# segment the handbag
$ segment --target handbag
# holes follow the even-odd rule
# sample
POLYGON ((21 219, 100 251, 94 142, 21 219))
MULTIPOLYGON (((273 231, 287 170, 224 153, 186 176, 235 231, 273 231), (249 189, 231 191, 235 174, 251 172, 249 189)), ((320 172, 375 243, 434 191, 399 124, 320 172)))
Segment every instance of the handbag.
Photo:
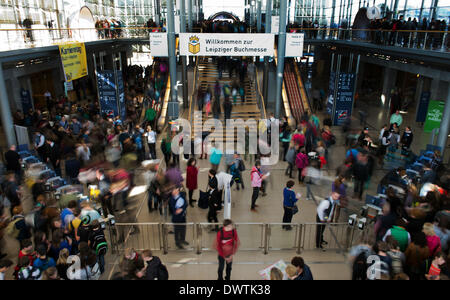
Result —
POLYGON ((296 205, 295 204, 292 208, 292 214, 294 215, 299 212, 298 206, 296 205))
POLYGON ((208 208, 209 194, 208 192, 204 192, 200 190, 200 194, 198 202, 198 207, 202 209, 206 209, 208 208))

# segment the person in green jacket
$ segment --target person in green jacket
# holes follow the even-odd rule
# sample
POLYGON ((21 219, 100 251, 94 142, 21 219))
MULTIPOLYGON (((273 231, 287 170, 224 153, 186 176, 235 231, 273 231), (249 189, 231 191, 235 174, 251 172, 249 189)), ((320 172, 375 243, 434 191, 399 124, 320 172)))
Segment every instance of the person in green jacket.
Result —
POLYGON ((146 111, 145 116, 145 118, 149 125, 153 128, 155 128, 155 126, 154 122, 156 118, 156 112, 154 108, 153 107, 149 107, 146 111))
POLYGON ((286 155, 290 145, 290 143, 292 136, 291 130, 289 126, 286 126, 284 130, 280 133, 280 141, 282 142, 283 148, 283 161, 286 161, 286 155))
POLYGON ((172 138, 169 130, 166 135, 161 142, 161 149, 164 155, 165 163, 166 161, 166 166, 169 166, 170 158, 171 160, 171 142, 172 138))
POLYGON ((402 123, 403 119, 398 109, 393 115, 392 113, 390 120, 390 124, 398 123, 396 124, 400 127, 402 123))
POLYGON ((401 251, 404 252, 408 246, 411 242, 411 237, 408 231, 405 230, 406 225, 405 221, 402 219, 398 219, 395 225, 387 231, 384 237, 383 236, 383 241, 386 241, 387 236, 392 236, 398 243, 401 251))

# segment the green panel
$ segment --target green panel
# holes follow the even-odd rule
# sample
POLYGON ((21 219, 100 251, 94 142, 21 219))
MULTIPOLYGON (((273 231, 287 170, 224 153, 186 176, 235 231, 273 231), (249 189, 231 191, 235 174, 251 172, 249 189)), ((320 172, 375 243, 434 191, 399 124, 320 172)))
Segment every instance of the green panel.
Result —
POLYGON ((445 102, 439 101, 430 101, 429 103, 427 115, 425 124, 424 129, 425 132, 430 132, 434 129, 440 127, 440 124, 442 120, 442 118, 445 102))

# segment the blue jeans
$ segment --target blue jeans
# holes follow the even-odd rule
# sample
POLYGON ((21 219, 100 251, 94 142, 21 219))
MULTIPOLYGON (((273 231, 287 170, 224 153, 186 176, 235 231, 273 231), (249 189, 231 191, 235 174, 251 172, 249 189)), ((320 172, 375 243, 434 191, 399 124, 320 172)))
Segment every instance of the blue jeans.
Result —
POLYGON ((98 263, 101 274, 103 274, 105 270, 105 262, 104 255, 97 255, 97 263, 98 263))

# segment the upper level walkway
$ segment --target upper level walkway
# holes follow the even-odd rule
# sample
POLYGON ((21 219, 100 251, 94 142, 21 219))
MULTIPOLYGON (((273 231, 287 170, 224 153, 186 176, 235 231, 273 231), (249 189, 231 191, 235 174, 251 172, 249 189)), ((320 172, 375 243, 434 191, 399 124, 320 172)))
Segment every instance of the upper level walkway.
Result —
MULTIPOLYGON (((408 55, 417 55, 417 57, 429 56, 438 58, 440 57, 448 59, 450 55, 450 39, 447 31, 424 31, 418 30, 408 31, 346 29, 332 29, 326 28, 314 29, 288 28, 288 32, 303 32, 305 36, 305 44, 311 44, 324 43, 339 46, 350 45, 358 48, 373 49, 382 49, 386 51, 402 52, 408 55)), ((34 28, 28 29, 0 29, 0 51, 4 51, 52 46, 71 41, 86 42, 92 42, 111 39, 132 39, 137 42, 148 41, 149 37, 149 32, 162 30, 159 28, 135 27, 122 27, 118 29, 69 28, 34 28)))

